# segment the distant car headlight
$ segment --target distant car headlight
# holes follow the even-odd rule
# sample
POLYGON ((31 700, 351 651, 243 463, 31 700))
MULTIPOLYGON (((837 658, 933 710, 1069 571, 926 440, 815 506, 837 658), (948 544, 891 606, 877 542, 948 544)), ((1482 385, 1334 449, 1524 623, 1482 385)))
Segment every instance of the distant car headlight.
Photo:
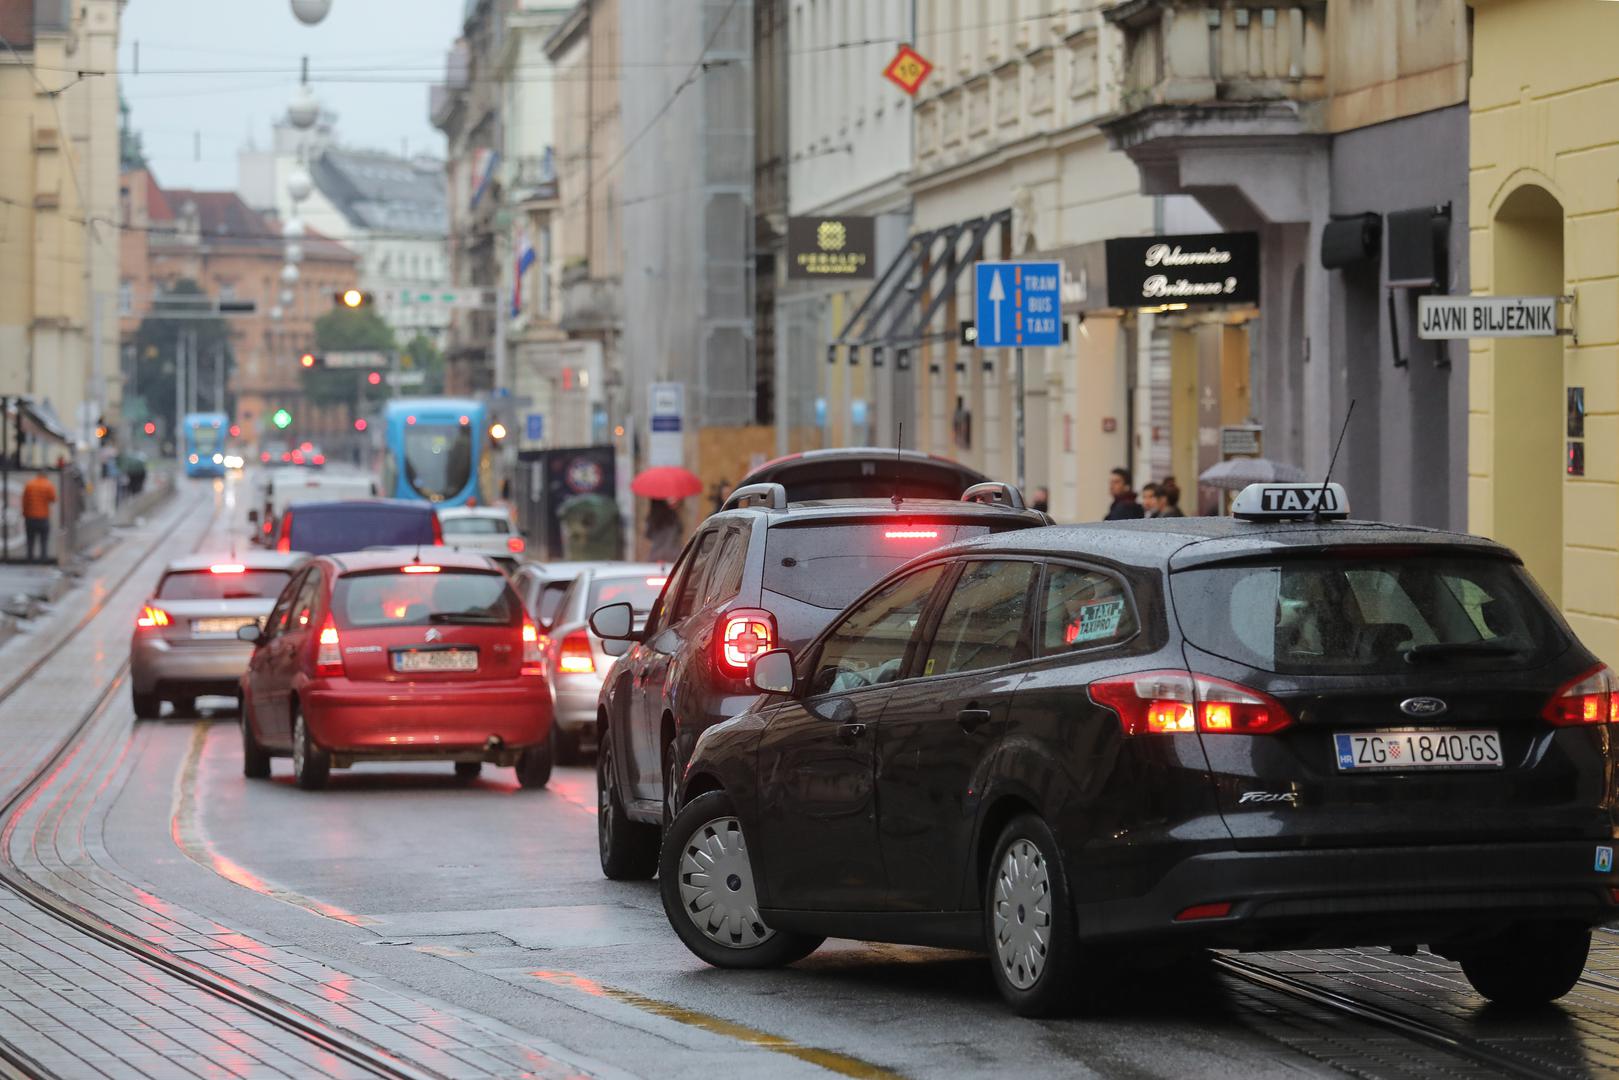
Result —
POLYGON ((212 462, 215 464, 223 464, 224 460, 223 455, 216 452, 212 457, 212 462))

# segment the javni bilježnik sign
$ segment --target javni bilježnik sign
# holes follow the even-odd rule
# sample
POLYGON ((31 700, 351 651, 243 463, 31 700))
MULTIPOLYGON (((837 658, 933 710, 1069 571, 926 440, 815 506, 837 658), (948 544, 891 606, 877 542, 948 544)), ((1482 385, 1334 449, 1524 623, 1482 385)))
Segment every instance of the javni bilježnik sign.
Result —
POLYGON ((1450 340, 1474 338, 1549 337, 1559 334, 1555 297, 1476 297, 1420 296, 1418 302, 1418 337, 1424 340, 1450 340))

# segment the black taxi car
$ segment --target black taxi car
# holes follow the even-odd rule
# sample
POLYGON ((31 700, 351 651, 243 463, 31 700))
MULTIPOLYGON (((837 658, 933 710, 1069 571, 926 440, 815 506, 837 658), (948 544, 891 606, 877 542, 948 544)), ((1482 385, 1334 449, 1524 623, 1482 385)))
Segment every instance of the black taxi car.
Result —
POLYGON ((1193 518, 1038 528, 943 547, 884 578, 795 656, 777 649, 754 662, 755 706, 697 740, 660 868, 664 908, 681 939, 704 961, 728 968, 791 963, 831 936, 987 950, 1001 994, 1026 1016, 1079 1007, 1105 987, 1111 965, 1216 948, 1421 947, 1457 961, 1480 994, 1503 1004, 1539 1004, 1562 995, 1579 979, 1593 926, 1619 914, 1619 879, 1613 871, 1619 682, 1576 638, 1509 549, 1480 537, 1348 520, 1342 488, 1266 486, 1239 495, 1236 518, 1193 518))

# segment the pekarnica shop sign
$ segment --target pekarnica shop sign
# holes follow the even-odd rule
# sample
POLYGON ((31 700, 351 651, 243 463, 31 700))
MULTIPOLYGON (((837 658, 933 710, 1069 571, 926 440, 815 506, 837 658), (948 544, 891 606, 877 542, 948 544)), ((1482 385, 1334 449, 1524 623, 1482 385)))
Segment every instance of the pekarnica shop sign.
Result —
POLYGON ((1155 307, 1176 304, 1254 304, 1259 298, 1259 237, 1255 232, 1119 238, 1106 240, 1107 293, 1109 306, 1121 308, 1155 307))

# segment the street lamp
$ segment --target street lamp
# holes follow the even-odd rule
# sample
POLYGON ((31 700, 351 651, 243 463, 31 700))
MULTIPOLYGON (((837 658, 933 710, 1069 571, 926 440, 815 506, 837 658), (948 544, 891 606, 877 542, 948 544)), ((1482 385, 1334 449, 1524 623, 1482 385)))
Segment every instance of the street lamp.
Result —
POLYGON ((285 259, 288 264, 297 264, 302 262, 304 258, 304 251, 302 245, 296 242, 288 242, 285 246, 285 259))
POLYGON ((288 120, 297 130, 307 130, 314 126, 319 118, 320 110, 319 102, 310 87, 301 83, 288 107, 288 120))
POLYGON ((289 194, 294 203, 301 202, 309 197, 312 191, 312 181, 308 172, 300 168, 290 174, 287 182, 289 194))
POLYGON ((303 238, 306 234, 306 227, 301 218, 290 218, 283 224, 282 231, 285 238, 292 240, 303 238))
POLYGON ((283 267, 281 274, 281 279, 285 284, 290 285, 296 284, 299 280, 301 275, 297 266, 288 264, 283 267))
POLYGON ((291 8, 294 15, 299 21, 306 25, 315 25, 323 21, 330 11, 332 0, 291 0, 291 8))

